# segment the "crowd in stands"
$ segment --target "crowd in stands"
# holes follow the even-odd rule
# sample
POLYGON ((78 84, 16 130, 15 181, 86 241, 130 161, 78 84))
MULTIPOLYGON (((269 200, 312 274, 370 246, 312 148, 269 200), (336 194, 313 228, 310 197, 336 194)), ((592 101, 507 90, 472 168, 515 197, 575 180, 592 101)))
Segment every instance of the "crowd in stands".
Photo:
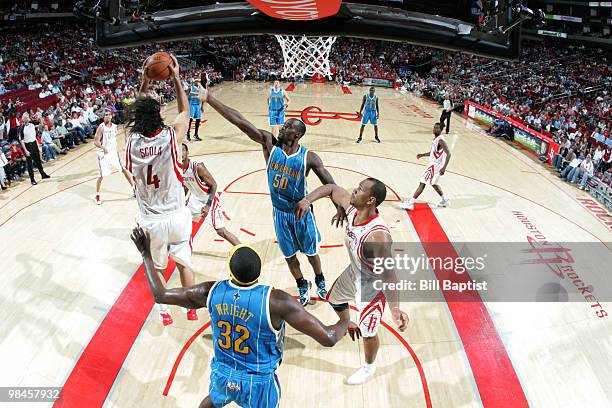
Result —
MULTIPOLYGON (((602 174, 611 168, 612 152, 612 99, 610 93, 612 86, 612 70, 610 64, 610 55, 599 49, 587 49, 577 46, 557 47, 544 43, 530 43, 523 47, 519 61, 513 62, 494 60, 458 53, 439 52, 432 60, 433 68, 425 75, 404 78, 405 88, 440 102, 448 95, 456 104, 458 110, 463 110, 463 100, 470 100, 495 111, 543 134, 561 145, 560 157, 555 157, 555 164, 561 176, 568 181, 579 183, 583 189, 588 178, 598 173, 602 179, 610 179, 602 174), (589 176, 581 177, 585 172, 589 176)), ((502 120, 489 131, 494 134, 503 134, 505 125, 502 120)))
POLYGON ((406 76, 409 67, 425 63, 430 60, 435 51, 429 48, 417 47, 404 43, 395 43, 349 38, 340 38, 332 49, 330 56, 330 64, 339 81, 350 84, 361 84, 365 77, 385 78, 394 80, 399 76, 406 76))
MULTIPOLYGON (((12 182, 22 179, 26 170, 26 153, 18 140, 23 118, 27 116, 36 126, 37 138, 43 160, 51 161, 91 139, 107 108, 114 112, 114 122, 124 123, 126 110, 135 99, 141 76, 140 69, 145 58, 163 47, 151 45, 119 50, 108 51, 97 49, 94 45, 93 31, 90 26, 69 25, 60 22, 43 24, 15 32, 5 29, 0 38, 0 157, 0 186, 5 190, 12 182)), ((223 76, 211 66, 181 71, 186 83, 196 76, 209 79, 211 84, 219 83, 223 76)), ((168 81, 156 83, 149 92, 163 103, 174 99, 174 87, 168 81)), ((182 53, 190 46, 190 42, 175 42, 162 48, 177 53, 182 53)))
MULTIPOLYGON (((519 61, 509 62, 403 44, 357 39, 339 38, 332 49, 330 63, 337 80, 350 84, 360 84, 364 77, 380 77, 401 81, 406 89, 441 102, 447 94, 458 108, 468 99, 499 112, 560 142, 579 157, 591 155, 595 170, 605 170, 610 166, 611 128, 611 100, 612 72, 607 54, 600 50, 574 46, 560 47, 542 43, 529 43, 524 46, 519 61), (598 159, 597 146, 605 153, 598 159)), ((50 159, 87 140, 105 108, 111 106, 116 112, 115 122, 122 123, 126 109, 134 99, 140 76, 139 70, 145 57, 161 49, 187 55, 193 44, 187 41, 108 51, 95 48, 92 27, 66 24, 60 22, 28 27, 18 31, 3 30, 0 39, 0 139, 4 139, 4 150, 8 152, 6 142, 14 142, 21 115, 27 113, 38 124, 41 146, 48 145, 42 155, 50 159), (57 150, 49 144, 49 140, 53 140, 57 150)), ((274 36, 249 36, 237 41, 233 37, 200 39, 199 45, 207 65, 191 72, 183 72, 186 78, 200 74, 213 84, 223 80, 222 71, 237 80, 273 80, 282 75, 283 58, 281 49, 274 36)), ((161 82, 152 92, 166 102, 174 97, 171 84, 161 82)), ((572 162, 565 156, 561 163, 572 162)))
MULTIPOLYGON (((394 79, 408 66, 429 61, 434 51, 431 49, 398 43, 383 43, 379 41, 345 38, 338 38, 330 53, 330 62, 331 70, 335 77, 348 84, 360 84, 364 77, 374 77, 394 79)), ((247 36, 238 41, 231 37, 221 38, 206 38, 201 40, 202 49, 210 55, 220 59, 225 68, 233 74, 233 78, 237 80, 258 80, 269 81, 280 79, 283 71, 283 57, 282 50, 274 36, 247 36)))
POLYGON ((227 71, 232 73, 234 79, 241 81, 248 80, 275 80, 280 78, 282 72, 283 62, 283 57, 282 52, 276 40, 273 36, 246 36, 237 41, 234 37, 205 38, 201 40, 201 44, 202 50, 212 57, 217 58, 227 71))

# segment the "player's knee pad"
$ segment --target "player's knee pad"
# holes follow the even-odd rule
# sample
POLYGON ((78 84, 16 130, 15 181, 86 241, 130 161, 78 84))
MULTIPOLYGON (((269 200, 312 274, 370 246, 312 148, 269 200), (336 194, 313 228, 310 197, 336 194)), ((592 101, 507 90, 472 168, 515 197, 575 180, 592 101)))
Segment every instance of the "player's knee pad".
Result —
POLYGON ((331 307, 337 312, 341 312, 348 309, 349 308, 349 304, 348 303, 336 304, 330 302, 331 307))

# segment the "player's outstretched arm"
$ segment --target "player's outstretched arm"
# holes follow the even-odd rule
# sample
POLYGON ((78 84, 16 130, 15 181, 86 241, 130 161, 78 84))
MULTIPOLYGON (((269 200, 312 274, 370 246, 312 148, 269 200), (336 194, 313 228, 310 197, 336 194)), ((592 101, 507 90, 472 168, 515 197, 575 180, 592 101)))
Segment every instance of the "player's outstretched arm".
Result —
MULTIPOLYGON (((336 184, 333 178, 329 172, 324 166, 322 161, 318 155, 311 151, 308 152, 307 160, 308 166, 306 172, 307 176, 311 168, 320 180, 323 185, 332 184, 336 184)), ((332 219, 332 224, 337 225, 335 227, 342 226, 346 218, 345 208, 338 204, 334 202, 337 208, 337 212, 332 219)))
POLYGON ((277 327, 280 326, 281 321, 286 321, 290 326, 303 333, 309 336, 325 347, 333 347, 340 339, 346 335, 350 320, 347 318, 341 319, 335 324, 330 326, 326 326, 314 316, 305 310, 304 307, 288 294, 282 290, 272 289, 270 300, 270 311, 273 324, 277 327))
POLYGON ((178 114, 173 125, 176 134, 177 142, 179 149, 183 142, 183 138, 187 131, 189 119, 189 110, 188 108, 189 104, 187 96, 183 87, 179 72, 179 64, 176 58, 171 54, 174 64, 170 68, 172 72, 172 77, 174 84, 177 97, 177 102, 178 114))
POLYGON ((145 268, 145 273, 149 287, 156 303, 176 305, 191 309, 198 309, 206 306, 207 297, 211 288, 215 282, 205 282, 186 288, 167 289, 161 280, 158 272, 155 268, 150 253, 149 239, 141 228, 137 226, 132 233, 131 238, 142 256, 145 268))
POLYGON ((224 104, 208 93, 207 98, 207 103, 227 120, 238 128, 252 140, 264 146, 269 150, 271 150, 273 146, 273 135, 269 132, 259 129, 246 119, 239 111, 224 104))
POLYGON ((141 85, 138 92, 137 97, 143 97, 147 95, 150 81, 146 75, 146 69, 148 58, 147 58, 143 64, 142 71, 142 80, 141 85))
POLYGON ((343 188, 334 184, 327 184, 317 188, 295 205, 294 212, 296 219, 301 219, 308 211, 312 203, 322 198, 329 197, 335 205, 341 207, 346 211, 350 205, 350 194, 343 188))

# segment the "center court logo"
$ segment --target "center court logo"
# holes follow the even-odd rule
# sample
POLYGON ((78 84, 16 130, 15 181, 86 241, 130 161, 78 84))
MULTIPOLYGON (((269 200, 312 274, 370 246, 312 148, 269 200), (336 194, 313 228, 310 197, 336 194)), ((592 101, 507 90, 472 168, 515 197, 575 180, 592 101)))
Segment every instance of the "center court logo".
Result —
POLYGON ((336 120, 359 121, 361 120, 362 115, 358 113, 327 112, 316 106, 309 106, 301 111, 293 110, 287 111, 286 117, 291 118, 300 118, 306 125, 313 126, 319 125, 324 119, 328 120, 336 120))

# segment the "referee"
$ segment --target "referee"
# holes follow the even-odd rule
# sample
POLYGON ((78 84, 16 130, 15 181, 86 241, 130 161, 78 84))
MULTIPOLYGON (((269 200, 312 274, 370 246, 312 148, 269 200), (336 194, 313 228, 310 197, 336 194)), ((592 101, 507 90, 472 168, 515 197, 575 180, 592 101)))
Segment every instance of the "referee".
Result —
POLYGON ((451 115, 453 109, 453 105, 450 100, 449 97, 448 93, 447 93, 443 102, 443 110, 439 121, 442 125, 444 128, 444 123, 446 120, 446 134, 450 133, 449 132, 451 115))
POLYGON ((43 169, 36 138, 36 126, 30 122, 29 115, 24 114, 22 118, 22 125, 19 132, 19 139, 27 160, 27 167, 32 186, 37 184, 34 178, 33 160, 43 180, 51 177, 45 173, 43 169))

